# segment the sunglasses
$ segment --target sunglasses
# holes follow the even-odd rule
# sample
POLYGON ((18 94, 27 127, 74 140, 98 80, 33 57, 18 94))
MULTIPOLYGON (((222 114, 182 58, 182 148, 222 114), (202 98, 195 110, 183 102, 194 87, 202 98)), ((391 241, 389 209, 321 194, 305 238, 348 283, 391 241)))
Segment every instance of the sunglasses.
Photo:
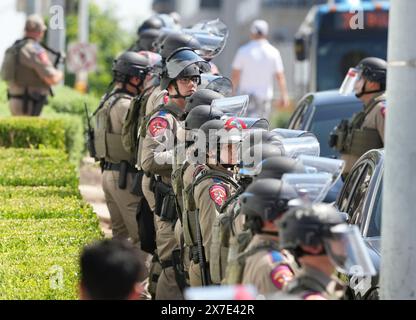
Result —
POLYGON ((191 82, 192 82, 197 85, 199 85, 201 81, 201 80, 200 76, 194 76, 190 77, 186 77, 180 78, 178 80, 181 84, 186 85, 187 85, 191 82))

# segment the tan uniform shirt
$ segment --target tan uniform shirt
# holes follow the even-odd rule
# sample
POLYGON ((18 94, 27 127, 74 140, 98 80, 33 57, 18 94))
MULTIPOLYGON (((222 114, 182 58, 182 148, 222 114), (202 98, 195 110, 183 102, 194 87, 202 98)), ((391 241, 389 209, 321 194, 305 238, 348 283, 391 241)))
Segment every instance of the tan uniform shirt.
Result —
MULTIPOLYGON (((269 294, 282 289, 293 277, 293 271, 289 266, 289 262, 284 254, 271 248, 269 249, 263 249, 247 257, 243 273, 242 284, 253 284, 257 289, 259 294, 269 294)), ((246 252, 260 245, 273 241, 277 242, 276 238, 270 235, 256 234, 251 241, 245 251, 246 252)))
POLYGON ((164 111, 159 111, 151 117, 147 126, 146 135, 143 141, 142 157, 141 162, 141 166, 144 171, 162 176, 163 181, 170 184, 172 169, 173 149, 177 130, 179 126, 179 123, 171 113, 164 111))
MULTIPOLYGON (((19 55, 20 72, 24 74, 34 74, 34 82, 27 87, 30 94, 31 93, 35 92, 46 96, 49 92, 49 85, 42 80, 43 78, 52 76, 56 70, 53 66, 45 49, 36 41, 30 38, 25 45, 21 49, 19 55)), ((11 94, 23 94, 25 89, 21 84, 12 81, 9 85, 9 90, 11 94)))
MULTIPOLYGON (((384 145, 385 120, 386 110, 386 105, 384 101, 379 101, 374 107, 365 118, 365 119, 361 127, 362 128, 376 129, 378 132, 384 145)), ((345 166, 344 173, 350 172, 354 164, 358 161, 359 157, 355 155, 347 154, 342 154, 341 157, 345 162, 345 166)), ((372 99, 365 107, 364 110, 369 107, 373 103, 374 99, 380 98, 383 94, 379 94, 372 99)))
MULTIPOLYGON (((147 125, 146 136, 143 141, 142 157, 141 161, 143 170, 150 173, 160 175, 164 183, 170 184, 172 169, 172 156, 176 133, 179 123, 171 113, 164 111, 159 111, 151 117, 147 125)), ((166 221, 162 221, 156 216, 156 240, 158 256, 161 261, 166 261, 171 259, 171 255, 173 250, 178 247, 175 237, 172 223, 166 221)))
MULTIPOLYGON (((207 179, 196 185, 194 192, 194 196, 196 207, 199 211, 199 221, 203 243, 205 250, 206 260, 209 261, 209 257, 212 232, 212 227, 216 218, 219 214, 220 209, 229 196, 230 196, 236 191, 232 186, 219 179, 207 179)), ((212 169, 218 170, 228 174, 231 172, 219 167, 212 167, 212 169)))

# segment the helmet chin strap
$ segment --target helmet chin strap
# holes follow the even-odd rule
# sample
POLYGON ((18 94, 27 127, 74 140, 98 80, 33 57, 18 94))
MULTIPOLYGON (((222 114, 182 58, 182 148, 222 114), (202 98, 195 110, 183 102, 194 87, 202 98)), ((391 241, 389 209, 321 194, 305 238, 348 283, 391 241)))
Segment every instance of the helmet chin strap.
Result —
MULTIPOLYGON (((376 90, 370 91, 361 91, 361 93, 357 94, 354 95, 358 98, 360 98, 367 94, 378 93, 384 92, 386 90, 380 89, 376 90)), ((364 89, 365 87, 365 86, 367 82, 368 81, 365 81, 363 87, 364 89)))
POLYGON ((184 100, 192 95, 183 96, 180 92, 176 81, 176 79, 173 83, 173 85, 176 91, 176 94, 174 95, 170 95, 171 98, 178 99, 184 99, 184 100))

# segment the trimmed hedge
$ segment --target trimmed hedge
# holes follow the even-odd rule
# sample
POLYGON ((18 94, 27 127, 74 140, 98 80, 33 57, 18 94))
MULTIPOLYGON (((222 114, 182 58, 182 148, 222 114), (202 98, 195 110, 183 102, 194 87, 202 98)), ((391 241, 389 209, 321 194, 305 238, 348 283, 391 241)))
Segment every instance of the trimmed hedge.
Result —
POLYGON ((54 300, 58 299, 75 300, 78 296, 79 268, 78 264, 80 251, 84 245, 98 239, 102 238, 102 234, 99 230, 97 220, 59 219, 48 219, 40 220, 32 219, 24 220, 17 219, 13 220, 0 220, 0 299, 43 299, 54 300))
POLYGON ((75 166, 68 162, 68 157, 64 151, 53 149, 18 149, 10 148, 8 149, 0 148, 0 185, 19 186, 55 186, 59 187, 64 186, 78 188, 78 179, 75 173, 75 166))
POLYGON ((90 114, 98 107, 100 100, 94 96, 86 94, 82 94, 73 89, 69 87, 64 86, 60 86, 55 89, 55 96, 49 99, 48 105, 54 110, 58 113, 66 113, 81 116, 84 122, 86 118, 85 116, 84 103, 86 103, 90 114))
POLYGON ((40 186, 33 187, 31 186, 0 186, 0 200, 12 198, 31 197, 63 197, 61 198, 70 197, 74 197, 78 199, 82 199, 81 195, 78 189, 71 187, 40 186))
POLYGON ((58 196, 48 196, 42 197, 30 196, 24 196, 20 197, 14 197, 0 200, 0 219, 45 219, 68 218, 79 218, 90 219, 94 214, 92 208, 82 200, 75 197, 68 197, 62 198, 58 196))
POLYGON ((82 122, 82 118, 78 116, 74 115, 66 114, 57 114, 48 116, 52 121, 57 120, 62 121, 63 124, 65 149, 69 156, 69 160, 74 164, 78 166, 83 156, 85 149, 84 127, 82 122))
POLYGON ((50 148, 65 149, 69 156, 70 161, 78 166, 84 151, 84 143, 83 126, 81 118, 78 116, 59 114, 49 114, 47 118, 19 117, 0 118, 0 146, 4 147, 23 148, 36 148, 43 147, 50 148))
POLYGON ((9 117, 7 118, 0 118, 0 146, 4 147, 23 148, 39 148, 39 146, 43 146, 49 148, 64 149, 65 136, 64 121, 57 119, 48 119, 28 117, 9 117))

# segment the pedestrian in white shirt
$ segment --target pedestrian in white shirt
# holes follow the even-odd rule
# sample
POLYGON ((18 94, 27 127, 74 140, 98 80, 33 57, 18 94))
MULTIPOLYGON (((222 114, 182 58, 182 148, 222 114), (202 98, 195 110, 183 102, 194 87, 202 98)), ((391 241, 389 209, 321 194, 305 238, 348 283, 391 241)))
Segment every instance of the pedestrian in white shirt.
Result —
POLYGON ((247 94, 250 96, 250 104, 248 110, 248 116, 255 117, 262 117, 268 119, 270 118, 273 93, 273 79, 276 79, 280 92, 280 98, 279 105, 286 108, 289 104, 289 100, 284 72, 283 64, 279 50, 272 46, 267 39, 269 28, 268 23, 263 20, 255 20, 252 24, 250 30, 250 35, 251 41, 239 48, 232 65, 232 80, 234 87, 234 93, 247 94))

